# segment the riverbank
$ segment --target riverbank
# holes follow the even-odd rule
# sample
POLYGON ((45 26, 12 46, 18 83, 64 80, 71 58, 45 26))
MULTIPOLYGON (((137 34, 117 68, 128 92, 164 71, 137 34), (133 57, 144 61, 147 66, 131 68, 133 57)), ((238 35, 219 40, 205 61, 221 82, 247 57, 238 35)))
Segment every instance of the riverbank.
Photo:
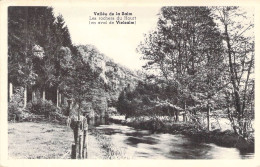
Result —
POLYGON ((150 120, 138 119, 125 120, 122 116, 116 117, 118 116, 114 116, 109 118, 110 121, 116 123, 129 126, 140 129, 149 130, 150 130, 154 133, 163 133, 178 134, 182 134, 187 136, 194 140, 202 142, 211 143, 213 143, 219 146, 228 147, 232 147, 237 148, 242 152, 248 152, 253 153, 254 151, 254 139, 249 141, 247 141, 235 134, 233 131, 229 130, 222 131, 218 130, 208 131, 204 129, 199 128, 199 127, 192 123, 182 122, 168 122, 159 120, 151 119, 150 120))
POLYGON ((111 139, 110 137, 105 135, 106 134, 101 133, 95 128, 91 129, 90 130, 90 134, 94 136, 96 140, 99 145, 99 146, 102 150, 103 154, 102 159, 129 159, 131 158, 127 156, 124 149, 119 147, 112 143, 111 139))
MULTIPOLYGON (((21 122, 17 123, 8 123, 8 152, 9 158, 14 159, 70 159, 71 153, 71 146, 74 141, 73 137, 73 133, 71 128, 56 123, 46 122, 21 122)), ((109 138, 98 132, 93 128, 89 130, 88 141, 88 159, 124 159, 126 158, 123 152, 118 151, 119 149, 115 145, 111 144, 109 138)))

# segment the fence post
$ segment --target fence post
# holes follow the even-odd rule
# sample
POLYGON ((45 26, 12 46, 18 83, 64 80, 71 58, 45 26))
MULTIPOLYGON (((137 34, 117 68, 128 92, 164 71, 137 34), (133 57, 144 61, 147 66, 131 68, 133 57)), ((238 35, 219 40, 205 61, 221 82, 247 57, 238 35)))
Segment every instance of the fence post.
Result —
POLYGON ((73 129, 74 135, 75 146, 75 150, 76 158, 79 158, 79 141, 80 127, 80 121, 78 121, 77 120, 76 125, 73 129))
POLYGON ((87 158, 87 132, 88 134, 87 130, 84 130, 83 135, 83 149, 82 154, 83 158, 87 158))
POLYGON ((72 159, 76 159, 76 145, 74 144, 72 144, 71 158, 72 159))
POLYGON ((78 155, 78 159, 81 159, 82 157, 82 135, 80 132, 79 137, 79 146, 78 155))
POLYGON ((83 145, 82 156, 83 158, 87 158, 87 143, 88 137, 87 139, 88 131, 88 126, 87 119, 85 119, 83 123, 83 145))

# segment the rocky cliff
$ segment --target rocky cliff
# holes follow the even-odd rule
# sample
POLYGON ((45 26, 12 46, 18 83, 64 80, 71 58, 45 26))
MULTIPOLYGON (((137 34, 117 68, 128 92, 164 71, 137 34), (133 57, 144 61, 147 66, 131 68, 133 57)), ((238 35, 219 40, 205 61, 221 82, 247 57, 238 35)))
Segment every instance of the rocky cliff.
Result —
POLYGON ((133 71, 116 63, 110 58, 103 54, 99 53, 95 47, 91 45, 81 45, 76 47, 77 48, 82 57, 88 61, 92 69, 101 71, 98 79, 92 82, 92 90, 88 96, 88 99, 86 103, 87 108, 88 112, 94 113, 97 115, 105 115, 107 108, 111 106, 115 106, 120 93, 124 88, 129 87, 133 89, 141 78, 138 76, 136 71, 133 71))

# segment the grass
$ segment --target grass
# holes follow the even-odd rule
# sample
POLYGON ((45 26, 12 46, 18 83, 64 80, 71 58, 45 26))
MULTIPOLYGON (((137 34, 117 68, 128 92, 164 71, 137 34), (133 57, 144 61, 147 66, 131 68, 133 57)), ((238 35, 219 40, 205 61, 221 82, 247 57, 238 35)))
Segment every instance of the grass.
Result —
MULTIPOLYGON (((56 123, 44 122, 22 122, 18 123, 8 123, 8 153, 10 159, 70 159, 71 153, 71 146, 74 141, 72 129, 68 127, 56 123)), ((125 154, 118 148, 114 145, 111 144, 109 137, 105 136, 99 132, 95 129, 89 130, 88 141, 88 159, 126 159, 125 154)))
POLYGON ((8 123, 8 150, 9 158, 16 159, 65 159, 70 158, 71 145, 73 141, 73 134, 71 129, 65 126, 61 125, 44 122, 39 123, 29 122, 23 122, 19 123, 8 123))
POLYGON ((127 157, 125 150, 122 148, 120 148, 111 143, 111 139, 107 136, 106 136, 95 129, 92 129, 92 134, 94 135, 98 142, 100 146, 104 153, 103 158, 106 159, 129 159, 131 158, 127 157))

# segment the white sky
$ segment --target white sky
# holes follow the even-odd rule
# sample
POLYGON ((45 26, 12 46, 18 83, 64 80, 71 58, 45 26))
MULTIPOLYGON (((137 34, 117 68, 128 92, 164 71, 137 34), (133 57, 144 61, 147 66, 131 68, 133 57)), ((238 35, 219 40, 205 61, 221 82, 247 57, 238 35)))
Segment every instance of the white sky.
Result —
MULTIPOLYGON (((86 45, 87 44, 91 44, 95 46, 100 52, 111 58, 116 62, 129 68, 135 70, 141 69, 141 66, 144 65, 144 61, 140 60, 141 55, 135 51, 140 42, 144 40, 144 34, 155 28, 158 17, 160 6, 148 6, 144 7, 140 6, 129 6, 123 5, 114 7, 110 6, 92 6, 84 4, 80 6, 76 4, 75 5, 61 5, 53 6, 56 14, 62 14, 71 34, 72 42, 77 45, 78 44, 86 45), (89 16, 94 16, 94 12, 103 12, 107 13, 112 12, 131 12, 136 18, 136 25, 120 25, 116 24, 112 25, 106 24, 108 25, 89 25, 89 16)), ((250 14, 252 14, 254 10, 250 9, 245 10, 250 14)))
POLYGON ((127 6, 119 7, 104 7, 72 6, 54 6, 54 12, 62 14, 71 34, 72 42, 75 44, 90 44, 95 45, 100 52, 113 59, 115 62, 125 66, 131 69, 140 69, 144 62, 140 60, 141 55, 136 52, 137 45, 144 39, 144 34, 155 28, 158 16, 156 15, 159 13, 160 7, 156 7, 152 6, 148 7, 131 7, 127 6), (89 25, 89 16, 94 16, 94 12, 129 12, 133 13, 133 16, 136 16, 136 25, 89 25))

